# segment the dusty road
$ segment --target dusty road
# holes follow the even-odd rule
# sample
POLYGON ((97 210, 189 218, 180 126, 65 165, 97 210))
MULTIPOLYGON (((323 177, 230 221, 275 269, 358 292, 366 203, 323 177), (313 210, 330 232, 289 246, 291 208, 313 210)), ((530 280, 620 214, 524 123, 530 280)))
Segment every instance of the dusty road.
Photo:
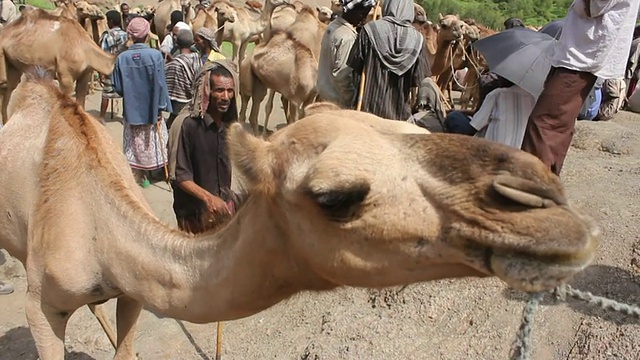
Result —
MULTIPOLYGON (((525 294, 509 290, 497 279, 464 279, 412 285, 399 294, 394 290, 371 291, 348 288, 325 294, 302 294, 257 315, 240 320, 225 323, 223 359, 294 359, 299 360, 370 359, 506 359, 520 321, 525 294)), ((640 142, 640 115, 621 113, 615 120, 605 123, 581 122, 563 176, 570 200, 599 221, 603 235, 599 255, 595 263, 574 280, 575 287, 630 303, 640 303, 640 142)), ((592 308, 573 301, 561 304, 547 299, 535 317, 535 359, 640 359, 640 325, 638 321, 592 308)), ((159 317, 144 310, 139 322, 136 343, 141 359, 213 359, 215 352, 215 324, 197 325, 159 317)), ((8 277, 17 287, 15 294, 0 297, 0 360, 37 359, 35 345, 27 327, 24 311, 25 278, 22 266, 11 259, 0 271, 2 278, 8 277)), ((97 322, 85 307, 72 316, 67 329, 67 347, 70 359, 110 359, 114 354, 112 348, 97 322)), ((158 183, 144 191, 157 216, 168 224, 175 226, 171 205, 171 194, 165 185, 158 183)), ((117 141, 121 141, 122 128, 118 117, 106 126, 117 141)), ((94 95, 89 100, 87 108, 95 114, 100 97, 94 95)), ((272 123, 282 122, 282 113, 279 109, 272 123)), ((109 301, 108 306, 113 321, 114 301, 109 301)))

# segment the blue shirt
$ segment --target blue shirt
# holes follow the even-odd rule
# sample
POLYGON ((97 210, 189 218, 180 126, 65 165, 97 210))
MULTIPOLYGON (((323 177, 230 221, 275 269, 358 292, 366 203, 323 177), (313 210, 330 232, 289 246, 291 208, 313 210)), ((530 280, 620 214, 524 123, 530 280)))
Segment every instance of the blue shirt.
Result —
POLYGON ((115 91, 123 97, 123 111, 125 121, 132 125, 142 125, 155 124, 161 110, 172 112, 172 108, 167 88, 163 57, 161 52, 144 44, 138 43, 131 45, 128 49, 117 56, 114 71, 111 77, 115 91))

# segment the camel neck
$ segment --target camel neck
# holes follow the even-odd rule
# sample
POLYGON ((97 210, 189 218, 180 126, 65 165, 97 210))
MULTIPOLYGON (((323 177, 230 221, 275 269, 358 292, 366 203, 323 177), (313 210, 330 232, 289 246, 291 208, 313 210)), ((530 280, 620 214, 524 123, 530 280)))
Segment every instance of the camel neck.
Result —
POLYGON ((149 213, 138 215, 140 211, 127 215, 126 224, 119 224, 116 230, 118 244, 110 244, 106 241, 104 252, 111 258, 106 260, 112 265, 113 282, 122 292, 143 303, 145 307, 171 317, 197 323, 236 319, 252 315, 269 307, 316 282, 299 265, 293 262, 286 245, 285 238, 262 214, 267 213, 264 205, 250 199, 229 224, 217 233, 209 233, 193 236, 169 228, 149 213))

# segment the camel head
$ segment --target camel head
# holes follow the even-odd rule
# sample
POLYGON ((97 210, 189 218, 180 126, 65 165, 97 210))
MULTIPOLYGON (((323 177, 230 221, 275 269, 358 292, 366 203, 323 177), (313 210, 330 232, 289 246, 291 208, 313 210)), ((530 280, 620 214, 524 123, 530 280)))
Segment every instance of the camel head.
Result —
POLYGON ((453 14, 449 14, 445 16, 439 15, 439 19, 438 23, 439 27, 439 36, 445 41, 461 40, 468 30, 468 25, 461 20, 457 15, 453 14))
POLYGON ((428 21, 425 9, 421 6, 418 4, 414 3, 414 18, 413 22, 414 24, 418 24, 420 25, 425 23, 428 21))
POLYGON ((330 6, 330 10, 331 10, 333 14, 342 15, 343 10, 339 0, 331 0, 330 6))
POLYGON ((217 17, 219 26, 222 26, 226 22, 234 23, 238 16, 236 9, 232 5, 225 1, 216 1, 210 6, 208 10, 211 14, 215 14, 214 17, 217 17))
POLYGON ((76 2, 75 5, 78 19, 81 20, 86 19, 95 20, 104 19, 105 17, 104 13, 95 5, 89 3, 81 0, 76 2))
POLYGON ((432 134, 409 123, 385 120, 369 114, 322 105, 308 110, 309 116, 275 133, 267 141, 249 135, 240 124, 232 124, 229 134, 229 152, 235 175, 246 200, 237 214, 259 207, 269 214, 293 258, 302 260, 299 269, 310 269, 315 275, 336 286, 384 287, 438 279, 471 276, 496 276, 513 287, 526 291, 548 290, 566 281, 589 264, 595 255, 598 232, 596 226, 567 203, 561 181, 536 158, 520 150, 478 138, 448 134, 432 134))
POLYGON ((320 6, 322 7, 317 7, 316 9, 318 13, 318 19, 322 22, 326 24, 328 24, 331 20, 332 14, 332 10, 325 6, 320 6))

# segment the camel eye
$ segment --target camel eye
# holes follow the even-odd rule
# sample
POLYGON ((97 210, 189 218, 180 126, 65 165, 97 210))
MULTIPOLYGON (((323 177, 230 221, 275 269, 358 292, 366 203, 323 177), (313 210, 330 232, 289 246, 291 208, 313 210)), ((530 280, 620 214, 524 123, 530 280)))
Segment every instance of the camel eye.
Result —
POLYGON ((330 220, 337 221, 346 221, 355 216, 360 204, 364 201, 370 190, 369 184, 345 189, 337 189, 317 192, 309 191, 309 195, 318 205, 330 220))

